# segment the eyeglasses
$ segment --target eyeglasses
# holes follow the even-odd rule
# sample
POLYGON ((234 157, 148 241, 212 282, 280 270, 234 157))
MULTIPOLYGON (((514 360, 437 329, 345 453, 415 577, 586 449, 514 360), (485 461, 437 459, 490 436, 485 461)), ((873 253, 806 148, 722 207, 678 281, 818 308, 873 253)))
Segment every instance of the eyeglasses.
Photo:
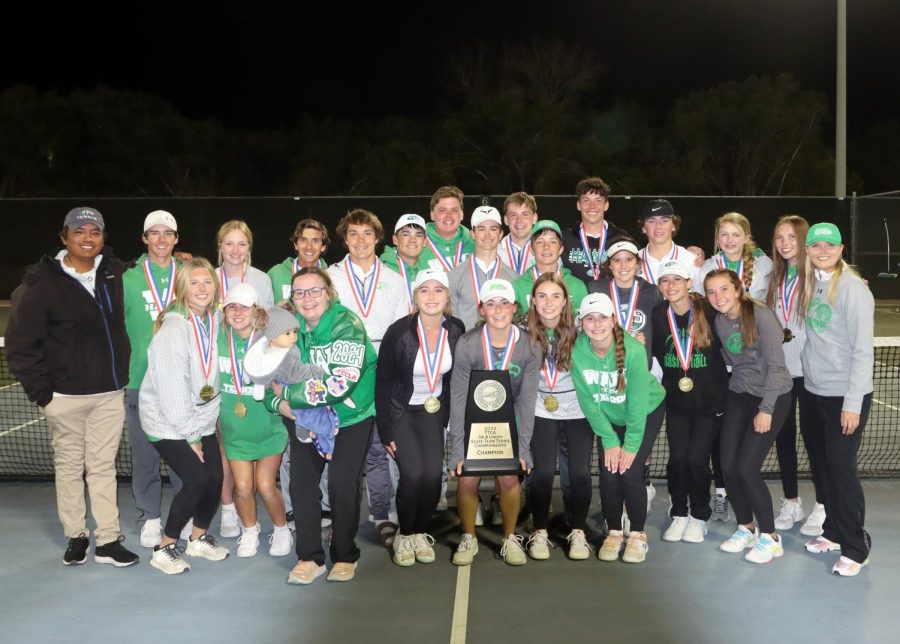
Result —
POLYGON ((312 287, 307 289, 294 289, 291 291, 292 299, 300 300, 308 296, 314 298, 320 298, 326 289, 325 287, 312 287))

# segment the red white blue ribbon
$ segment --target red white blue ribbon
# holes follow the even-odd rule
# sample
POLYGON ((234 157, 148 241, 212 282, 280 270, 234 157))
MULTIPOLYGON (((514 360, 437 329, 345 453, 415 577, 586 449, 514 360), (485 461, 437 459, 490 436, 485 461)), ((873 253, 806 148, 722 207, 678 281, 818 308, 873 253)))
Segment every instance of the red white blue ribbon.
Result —
POLYGON ((520 254, 517 251, 508 234, 501 242, 508 258, 508 264, 517 275, 521 275, 526 269, 528 265, 528 260, 532 250, 530 240, 527 241, 520 254))
MULTIPOLYGON (((237 394, 241 395, 242 391, 244 370, 243 362, 237 358, 237 354, 235 348, 234 333, 233 329, 229 329, 229 355, 230 359, 232 380, 237 394)), ((253 330, 246 341, 245 348, 252 345, 255 334, 255 330, 253 330)))
MULTIPOLYGON (((724 254, 725 253, 721 253, 716 256, 716 260, 719 267, 724 269, 729 268, 727 259, 724 254)), ((743 282, 744 270, 743 255, 737 263, 738 266, 737 273, 740 281, 743 282)))
MULTIPOLYGON (((228 280, 226 273, 226 269, 223 264, 219 269, 220 273, 221 295, 222 300, 224 301, 225 296, 227 293, 229 287, 228 280)), ((246 265, 242 269, 239 283, 243 283, 245 278, 246 272, 246 265)))
POLYGON ((371 312, 375 298, 377 286, 381 272, 381 262, 376 256, 375 261, 374 276, 368 287, 361 288, 357 285, 357 281, 351 267, 349 256, 344 261, 344 266, 354 299, 355 299, 359 313, 363 318, 367 318, 371 312))
POLYGON ((694 339, 691 332, 692 328, 693 304, 689 312, 687 328, 683 339, 675 319, 674 311, 670 305, 667 309, 667 317, 670 330, 678 359, 683 371, 687 372, 690 368, 694 339))
POLYGON ((542 368, 545 380, 549 391, 552 391, 557 383, 559 376, 559 372, 557 366, 555 353, 550 352, 544 362, 542 368))
POLYGON ((177 266, 175 260, 171 258, 170 273, 168 281, 168 286, 160 293, 153 277, 149 258, 145 258, 143 265, 144 274, 156 307, 157 312, 162 312, 169 302, 174 291, 174 283, 177 270, 177 266))
POLYGON ((609 280, 610 292, 620 326, 627 332, 631 333, 631 328, 636 310, 636 304, 640 287, 636 279, 633 284, 627 307, 624 312, 622 310, 618 288, 614 280, 609 280))
POLYGON ((606 247, 606 243, 608 228, 608 223, 604 220, 602 233, 600 237, 600 243, 598 249, 598 261, 594 262, 589 244, 581 223, 579 226, 578 234, 587 263, 589 272, 593 275, 594 280, 599 279, 600 267, 606 247))
POLYGON ((507 370, 512 358, 513 348, 518 339, 519 333, 517 326, 510 326, 510 333, 503 353, 500 358, 498 369, 492 359, 492 354, 490 337, 487 323, 482 327, 482 341, 484 362, 486 370, 507 370))
POLYGON ((212 370, 212 344, 210 339, 214 337, 214 323, 215 318, 207 310, 207 326, 203 325, 198 317, 192 312, 188 312, 192 326, 195 342, 201 361, 201 368, 205 379, 208 383, 210 373, 212 370))
POLYGON ((782 311, 782 315, 785 323, 789 322, 792 310, 798 290, 797 287, 799 282, 797 273, 789 282, 786 276, 783 278, 779 287, 779 293, 782 311))
POLYGON ((463 249, 463 243, 461 239, 457 244, 456 251, 454 256, 452 262, 447 259, 437 247, 435 243, 426 234, 426 241, 436 258, 441 264, 445 272, 449 272, 462 261, 463 249))
POLYGON ((440 370, 446 345, 446 339, 448 334, 447 330, 443 325, 444 320, 443 316, 440 330, 433 353, 427 344, 427 334, 423 322, 419 316, 417 330, 422 358, 425 369, 426 384, 434 395, 440 375, 440 370), (430 358, 433 354, 435 358, 430 358))
MULTIPOLYGON (((474 291, 475 301, 479 301, 480 290, 482 283, 478 275, 478 270, 474 255, 471 255, 468 260, 470 267, 470 282, 474 291)), ((500 273, 501 263, 499 257, 496 257, 494 263, 486 271, 487 279, 496 279, 500 273)))
MULTIPOLYGON (((642 272, 645 279, 647 281, 651 284, 656 285, 657 281, 656 277, 653 275, 649 260, 653 258, 649 256, 646 246, 640 253, 642 268, 642 272)), ((678 259, 678 246, 673 243, 673 249, 668 258, 661 260, 660 264, 669 261, 678 259)))

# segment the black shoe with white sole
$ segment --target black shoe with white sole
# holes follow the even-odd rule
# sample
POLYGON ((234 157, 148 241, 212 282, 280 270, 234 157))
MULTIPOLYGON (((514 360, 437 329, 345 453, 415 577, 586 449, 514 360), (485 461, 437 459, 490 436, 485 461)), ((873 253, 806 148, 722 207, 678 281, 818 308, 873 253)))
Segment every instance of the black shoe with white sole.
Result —
POLYGON ((121 542, 125 539, 121 534, 116 540, 96 547, 94 554, 94 561, 98 563, 110 564, 116 567, 125 567, 139 563, 139 556, 126 549, 121 542))
POLYGON ((65 552, 63 561, 64 565, 80 565, 86 562, 90 543, 85 533, 82 533, 80 536, 69 539, 68 546, 65 552))

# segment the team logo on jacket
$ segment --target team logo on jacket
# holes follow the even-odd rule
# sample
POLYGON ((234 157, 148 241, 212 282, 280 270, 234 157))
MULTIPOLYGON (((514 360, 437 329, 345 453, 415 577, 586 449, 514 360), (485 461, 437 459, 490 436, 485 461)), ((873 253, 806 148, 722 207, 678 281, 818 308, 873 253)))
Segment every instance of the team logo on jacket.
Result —
POLYGON ((733 354, 740 354, 743 348, 741 333, 739 332, 735 332, 728 336, 725 342, 725 347, 727 351, 733 354))
POLYGON ((321 380, 312 379, 307 382, 305 398, 310 405, 317 405, 325 402, 327 390, 325 386, 321 380))
POLYGON ((818 334, 822 333, 828 326, 831 320, 833 312, 831 307, 827 302, 815 297, 810 304, 807 311, 806 320, 807 324, 812 330, 818 334))

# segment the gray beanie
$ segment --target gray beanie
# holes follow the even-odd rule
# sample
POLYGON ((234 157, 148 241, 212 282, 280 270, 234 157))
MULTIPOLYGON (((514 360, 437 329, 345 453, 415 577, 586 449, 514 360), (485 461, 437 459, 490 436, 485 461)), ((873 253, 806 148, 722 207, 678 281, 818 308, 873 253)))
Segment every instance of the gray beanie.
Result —
POLYGON ((264 334, 268 340, 272 340, 277 337, 290 331, 299 329, 300 326, 293 313, 277 306, 266 309, 268 320, 264 330, 264 334))

